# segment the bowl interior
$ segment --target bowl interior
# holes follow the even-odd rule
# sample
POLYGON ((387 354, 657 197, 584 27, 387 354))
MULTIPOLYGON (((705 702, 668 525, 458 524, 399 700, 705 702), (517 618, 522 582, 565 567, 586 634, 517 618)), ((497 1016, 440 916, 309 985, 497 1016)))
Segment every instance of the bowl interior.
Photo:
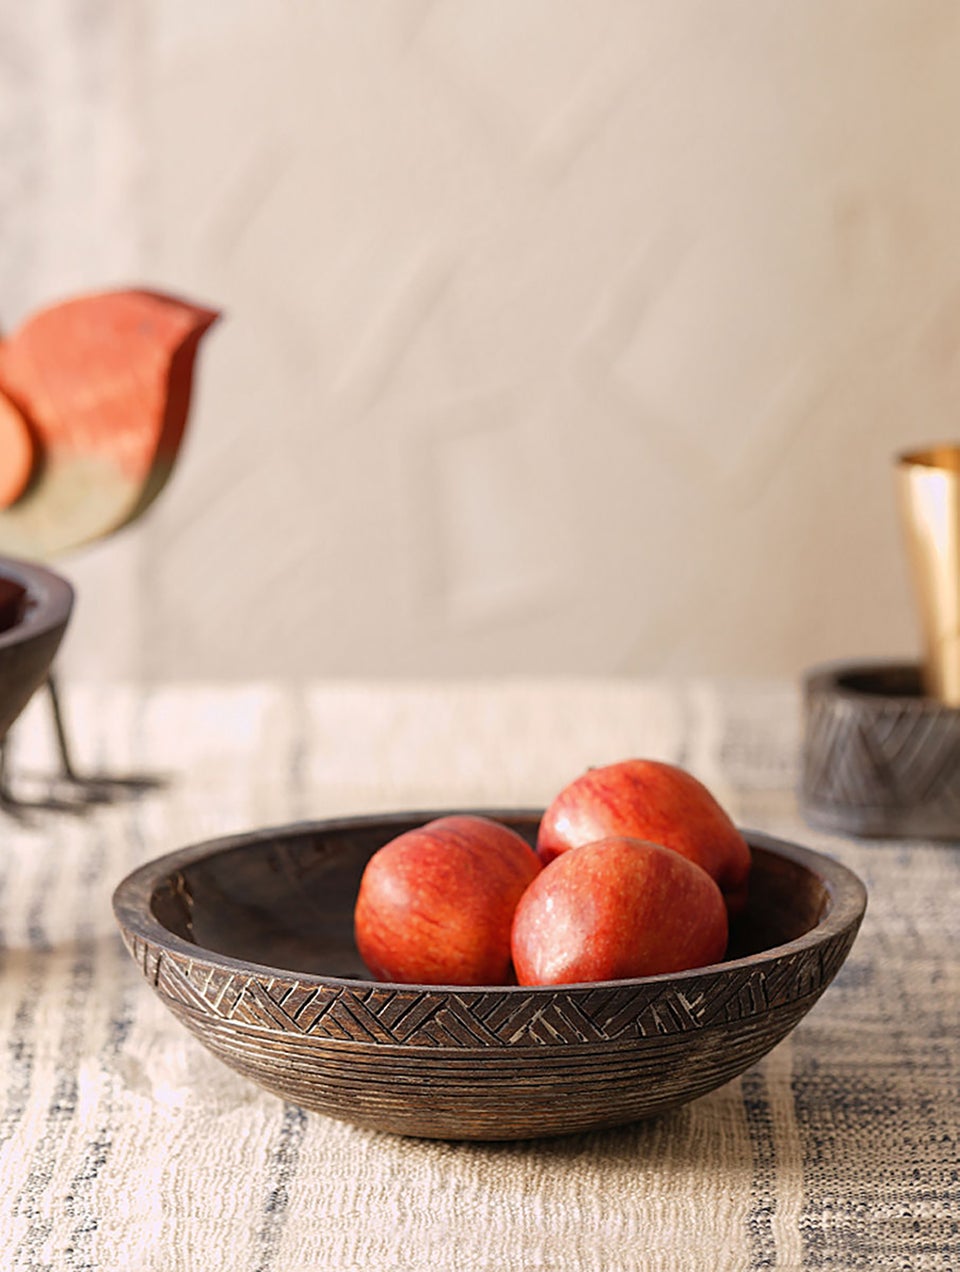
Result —
POLYGON ((22 619, 26 610, 28 595, 27 589, 22 584, 11 578, 5 577, 0 573, 0 633, 5 632, 16 626, 22 619))
MULTIPOLYGON (((194 857, 181 853, 153 886, 147 902, 154 918, 175 937, 208 951, 273 968, 319 976, 370 979, 353 940, 353 907, 364 866, 374 851, 393 836, 429 819, 430 814, 412 815, 328 824, 321 827, 292 828, 236 840, 194 857)), ((830 911, 832 895, 828 881, 806 861, 751 841, 753 867, 749 905, 732 927, 727 959, 746 957, 790 942, 814 928, 830 911)), ((538 813, 489 813, 514 828, 530 842, 535 842, 538 813)))
POLYGON ((920 665, 890 663, 876 666, 850 667, 838 673, 835 681, 836 687, 840 692, 883 698, 921 698, 925 696, 920 665))

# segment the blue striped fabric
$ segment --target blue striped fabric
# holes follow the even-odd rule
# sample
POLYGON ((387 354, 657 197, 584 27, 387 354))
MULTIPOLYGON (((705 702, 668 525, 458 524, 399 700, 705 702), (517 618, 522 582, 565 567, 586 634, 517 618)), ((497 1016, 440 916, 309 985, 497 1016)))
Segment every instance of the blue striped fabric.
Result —
MULTIPOLYGON (((162 1272, 196 1268, 283 1272, 305 1269, 710 1269, 954 1269, 960 1260, 960 844, 857 843, 810 830, 798 820, 795 797, 799 702, 791 685, 544 682, 502 684, 245 686, 73 687, 66 699, 79 759, 111 769, 166 775, 166 784, 121 804, 0 821, 0 1268, 162 1272), (742 1079, 662 1119, 601 1134, 500 1146, 406 1140, 360 1131, 281 1103, 223 1068, 163 1010, 120 944, 109 907, 113 885, 137 863, 199 837, 303 818, 394 807, 539 803, 582 766, 627 754, 680 758, 712 786, 742 824, 801 841, 839 857, 863 877, 871 894, 867 917, 851 956, 821 1001, 782 1045, 742 1079)), ((51 762, 46 722, 32 707, 13 737, 12 768, 23 792, 40 789, 32 774, 51 762)))

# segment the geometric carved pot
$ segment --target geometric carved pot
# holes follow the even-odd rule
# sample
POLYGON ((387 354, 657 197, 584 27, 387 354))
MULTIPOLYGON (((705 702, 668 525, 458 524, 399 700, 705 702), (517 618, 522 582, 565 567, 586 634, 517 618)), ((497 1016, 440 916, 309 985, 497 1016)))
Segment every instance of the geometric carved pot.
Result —
POLYGON ((814 669, 804 681, 804 734, 800 799, 807 821, 822 828, 860 836, 960 840, 960 708, 947 706, 923 694, 920 666, 901 663, 853 664, 814 669))

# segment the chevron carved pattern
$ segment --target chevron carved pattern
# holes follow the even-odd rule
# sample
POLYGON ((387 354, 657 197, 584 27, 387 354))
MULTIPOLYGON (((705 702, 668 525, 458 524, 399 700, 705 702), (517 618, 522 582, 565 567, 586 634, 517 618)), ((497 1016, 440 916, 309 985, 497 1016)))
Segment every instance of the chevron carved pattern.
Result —
POLYGON ((840 692, 838 677, 818 677, 812 682, 807 695, 803 769, 803 796, 808 812, 849 829, 873 834, 900 833, 960 837, 960 711, 920 696, 880 691, 887 678, 903 673, 905 669, 877 673, 877 694, 840 692))
POLYGON ((845 958, 851 939, 841 934, 834 943, 815 950, 803 950, 770 966, 729 968, 691 979, 683 990, 661 984, 557 988, 553 990, 441 990, 316 983, 244 973, 162 951, 128 934, 128 948, 146 977, 169 1006, 253 1031, 305 1036, 329 1041, 449 1049, 544 1047, 603 1043, 683 1034, 743 1020, 767 1010, 803 1000, 825 988, 845 958))

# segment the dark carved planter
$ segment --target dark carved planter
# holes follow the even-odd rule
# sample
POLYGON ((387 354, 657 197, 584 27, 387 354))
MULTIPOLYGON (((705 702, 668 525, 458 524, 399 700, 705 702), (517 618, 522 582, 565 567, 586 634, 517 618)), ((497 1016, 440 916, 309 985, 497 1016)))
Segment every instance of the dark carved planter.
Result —
POLYGON ((943 705, 923 694, 920 669, 914 664, 889 663, 829 667, 812 671, 805 681, 805 724, 800 798, 804 814, 813 825, 858 836, 960 840, 960 709, 943 705))

